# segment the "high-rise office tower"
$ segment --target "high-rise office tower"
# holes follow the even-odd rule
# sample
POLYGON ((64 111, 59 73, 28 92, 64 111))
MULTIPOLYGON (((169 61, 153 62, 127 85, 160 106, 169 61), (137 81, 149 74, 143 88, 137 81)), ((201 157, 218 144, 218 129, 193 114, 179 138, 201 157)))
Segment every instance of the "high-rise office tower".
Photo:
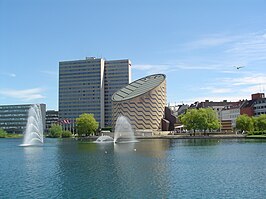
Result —
POLYGON ((131 74, 131 65, 130 60, 115 60, 107 61, 101 58, 88 57, 84 60, 65 61, 59 62, 59 119, 68 119, 73 120, 83 113, 92 113, 97 121, 100 125, 100 127, 109 126, 111 125, 112 106, 111 99, 112 94, 130 82, 131 74))
POLYGON ((130 71, 131 64, 130 60, 126 59, 128 60, 119 60, 105 61, 104 74, 104 93, 105 91, 104 100, 104 107, 105 127, 109 126, 109 128, 112 124, 112 102, 111 98, 114 93, 123 87, 122 85, 128 85, 131 81, 131 69, 130 71))

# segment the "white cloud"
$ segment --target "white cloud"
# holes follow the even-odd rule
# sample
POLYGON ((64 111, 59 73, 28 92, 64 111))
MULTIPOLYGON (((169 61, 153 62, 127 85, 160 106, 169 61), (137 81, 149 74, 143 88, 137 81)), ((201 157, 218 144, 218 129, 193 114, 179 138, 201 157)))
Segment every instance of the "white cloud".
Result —
POLYGON ((199 39, 185 44, 184 47, 184 48, 188 50, 192 50, 204 48, 214 47, 224 45, 233 42, 240 37, 238 36, 229 35, 217 34, 211 34, 213 35, 208 35, 203 37, 199 39))
MULTIPOLYGON (((217 101, 221 100, 237 101, 240 99, 246 99, 246 98, 250 99, 251 98, 249 96, 253 93, 261 92, 265 92, 266 84, 266 74, 262 73, 257 73, 257 74, 245 72, 240 74, 236 77, 218 78, 216 78, 204 85, 200 88, 206 97, 200 99, 201 100, 209 99, 210 100, 217 101), (225 96, 223 97, 218 97, 220 96, 225 96), (240 97, 235 97, 235 96, 239 96, 240 97)), ((236 74, 231 74, 234 75, 236 74)))
POLYGON ((241 35, 215 34, 203 37, 198 40, 187 43, 181 46, 182 51, 188 52, 192 55, 187 59, 170 60, 165 60, 166 63, 162 64, 139 64, 131 66, 133 69, 138 70, 147 71, 147 73, 155 73, 161 72, 165 73, 180 70, 216 70, 222 73, 242 73, 246 70, 251 68, 256 65, 258 61, 266 64, 266 37, 264 32, 258 32, 254 33, 248 33, 241 35), (247 67, 239 70, 232 66, 245 66, 247 67), (193 56, 193 51, 197 51, 197 57, 193 56), (210 52, 205 52, 205 50, 210 50, 210 52))
POLYGON ((251 98, 250 95, 243 95, 239 96, 241 95, 225 96, 217 96, 207 95, 203 97, 197 97, 185 100, 184 101, 189 104, 193 103, 199 101, 197 102, 202 102, 206 100, 212 101, 215 102, 221 102, 225 100, 227 100, 229 102, 236 102, 240 100, 244 100, 247 99, 249 100, 251 98))
POLYGON ((59 76, 58 75, 58 72, 56 71, 42 71, 40 72, 50 76, 55 77, 59 76))
POLYGON ((136 64, 138 65, 133 65, 132 68, 138 70, 145 70, 143 71, 150 70, 156 68, 162 68, 160 67, 166 68, 166 65, 159 65, 145 64, 136 64))
POLYGON ((211 92, 209 93, 217 94, 221 94, 228 93, 232 92, 232 89, 230 88, 225 88, 210 86, 206 86, 208 87, 203 87, 199 89, 204 90, 211 92))
POLYGON ((137 64, 132 66, 132 68, 136 70, 147 71, 147 73, 153 73, 151 74, 158 73, 168 73, 179 70, 215 70, 220 67, 220 66, 213 64, 202 64, 196 63, 198 64, 188 63, 183 62, 185 63, 181 63, 163 64, 137 64))
POLYGON ((16 77, 16 74, 12 73, 8 75, 10 75, 10 77, 16 77))
POLYGON ((230 84, 234 86, 251 85, 255 85, 266 84, 266 74, 252 74, 250 75, 241 77, 233 78, 221 78, 220 80, 225 83, 230 84))
POLYGON ((263 92, 263 93, 265 92, 266 84, 260 84, 258 85, 245 87, 245 88, 240 89, 240 91, 244 93, 245 92, 250 93, 254 93, 263 92))
POLYGON ((236 40, 233 44, 233 45, 228 48, 225 52, 232 55, 247 61, 249 62, 252 61, 262 60, 266 60, 266 40, 265 33, 258 32, 260 33, 251 33, 246 35, 242 38, 240 40, 236 40))
POLYGON ((15 73, 1 73, 1 75, 8 76, 13 78, 17 76, 16 75, 15 73))
POLYGON ((46 98, 41 94, 43 93, 43 89, 41 88, 35 88, 31 89, 26 89, 22 90, 12 89, 1 89, 0 91, 0 95, 5 96, 3 97, 8 97, 18 99, 25 101, 30 101, 38 99, 41 99, 46 98))
POLYGON ((140 64, 138 65, 133 65, 132 67, 133 69, 142 71, 146 71, 147 74, 166 73, 170 70, 171 70, 171 66, 166 64, 160 64, 156 65, 148 64, 140 64))
POLYGON ((194 64, 203 62, 207 67, 211 65, 220 65, 220 70, 225 70, 226 67, 235 65, 238 66, 244 65, 245 66, 251 67, 256 64, 258 64, 253 62, 259 62, 266 63, 266 35, 265 30, 260 32, 244 33, 242 35, 216 34, 205 36, 197 40, 189 42, 183 45, 180 49, 183 49, 184 52, 189 52, 193 55, 196 50, 196 54, 202 54, 198 57, 193 57, 191 56, 190 60, 196 63, 194 64), (212 63, 205 61, 210 60, 211 57, 212 63))

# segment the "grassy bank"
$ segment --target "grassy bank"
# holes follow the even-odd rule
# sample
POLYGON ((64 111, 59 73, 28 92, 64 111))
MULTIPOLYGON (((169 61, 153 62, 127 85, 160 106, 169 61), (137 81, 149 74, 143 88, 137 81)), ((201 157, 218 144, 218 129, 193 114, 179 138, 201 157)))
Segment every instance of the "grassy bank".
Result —
POLYGON ((22 138, 23 136, 23 134, 12 134, 6 133, 8 134, 1 135, 0 138, 22 138))
POLYGON ((266 139, 266 135, 265 134, 263 135, 249 135, 245 137, 247 138, 262 138, 266 139))

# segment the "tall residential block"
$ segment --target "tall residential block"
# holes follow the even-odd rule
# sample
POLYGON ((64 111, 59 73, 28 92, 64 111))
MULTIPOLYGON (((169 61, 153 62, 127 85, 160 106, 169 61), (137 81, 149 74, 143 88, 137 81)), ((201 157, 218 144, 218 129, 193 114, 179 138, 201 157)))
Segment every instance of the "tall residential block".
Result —
POLYGON ((111 96, 118 90, 130 82, 131 74, 131 64, 129 60, 105 60, 101 58, 88 57, 84 60, 65 61, 59 62, 59 119, 74 119, 83 113, 92 113, 101 127, 110 126, 111 122, 112 109, 111 96))

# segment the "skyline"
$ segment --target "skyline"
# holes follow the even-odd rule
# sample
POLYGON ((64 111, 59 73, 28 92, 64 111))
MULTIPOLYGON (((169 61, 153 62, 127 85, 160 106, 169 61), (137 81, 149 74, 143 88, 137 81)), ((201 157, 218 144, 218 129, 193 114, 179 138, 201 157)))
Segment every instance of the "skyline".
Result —
POLYGON ((80 60, 91 56, 104 58, 108 60, 125 59, 130 59, 132 63, 132 81, 151 74, 160 73, 166 74, 167 88, 167 102, 173 104, 190 103, 207 100, 220 101, 224 100, 233 101, 249 99, 252 93, 265 92, 266 86, 266 15, 265 11, 266 2, 262 0, 239 0, 214 2, 210 0, 203 0, 198 2, 190 1, 130 1, 71 1, 39 1, 27 0, 22 2, 17 0, 0 0, 0 104, 12 104, 45 103, 48 109, 58 109, 58 71, 60 61, 80 60), (239 69, 235 67, 246 66, 239 69))

